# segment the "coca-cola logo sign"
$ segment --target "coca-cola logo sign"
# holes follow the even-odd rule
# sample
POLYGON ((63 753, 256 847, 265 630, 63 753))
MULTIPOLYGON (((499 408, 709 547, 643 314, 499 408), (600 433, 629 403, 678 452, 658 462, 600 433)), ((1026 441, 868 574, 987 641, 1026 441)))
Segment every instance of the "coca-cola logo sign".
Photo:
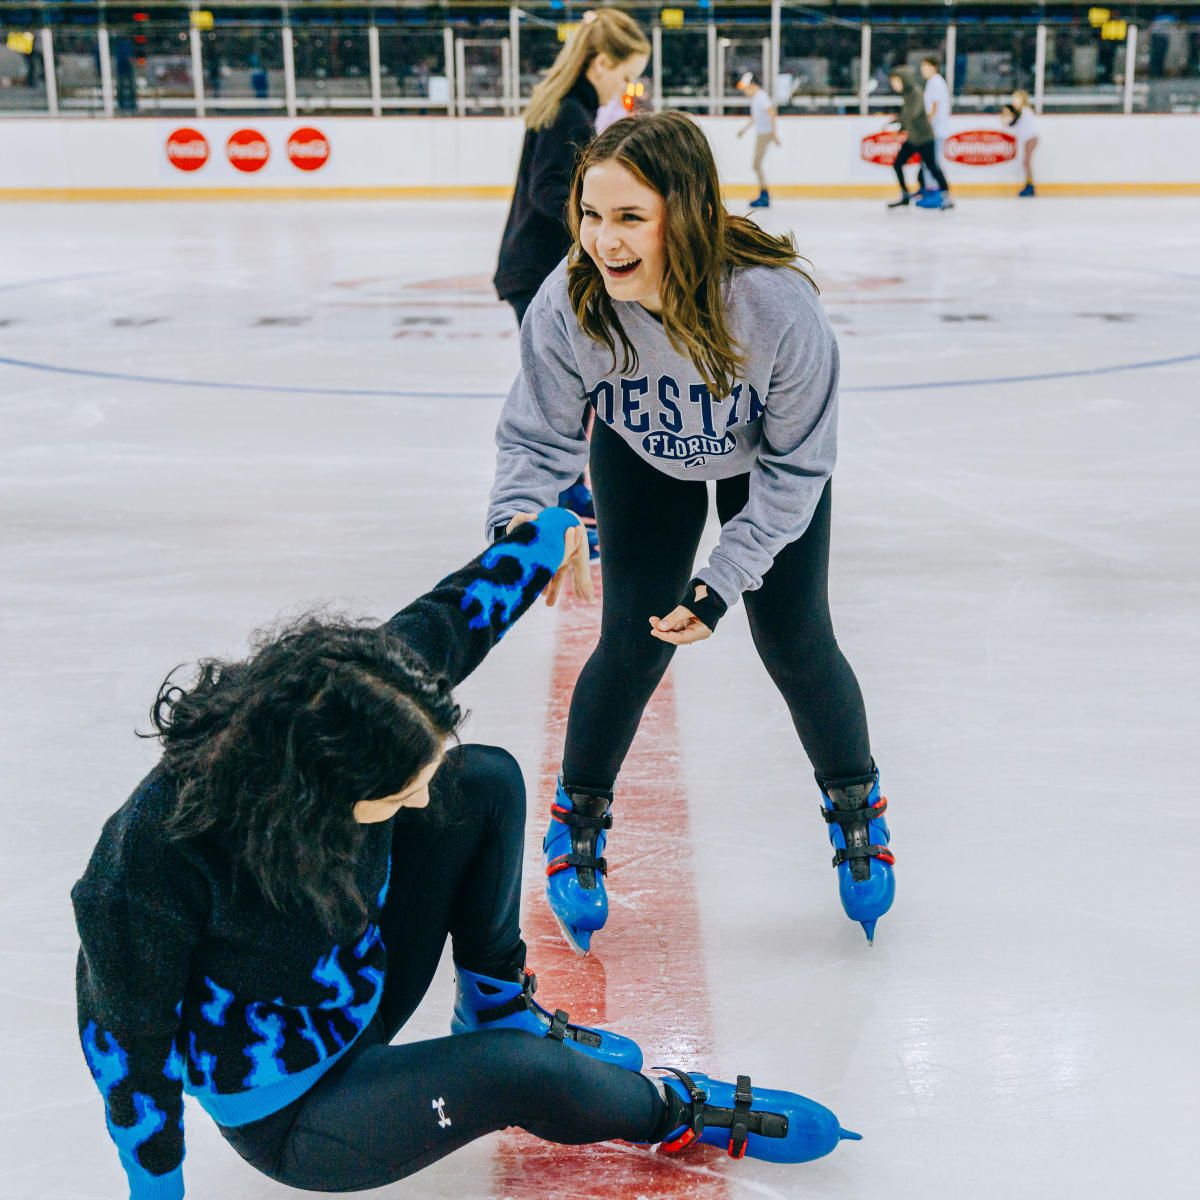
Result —
POLYGON ((1015 159, 1017 151, 1017 142, 1015 136, 1000 130, 970 130, 952 134, 945 141, 943 150, 946 161, 975 166, 987 166, 1000 164, 1015 159))
POLYGON ((312 127, 302 127, 292 134, 287 143, 287 152, 290 162, 298 169, 311 172, 318 170, 326 164, 330 156, 330 144, 324 134, 312 127))
POLYGON ((179 170, 187 172, 196 171, 205 165, 210 155, 209 143, 202 133, 195 129, 186 127, 173 131, 166 141, 166 153, 169 162, 179 170))
MULTIPOLYGON (((894 164, 901 144, 905 139, 905 135, 897 131, 887 130, 861 138, 860 153, 863 160, 867 162, 890 167, 894 164)), ((919 156, 913 152, 905 162, 920 162, 919 156)))
POLYGON ((226 141, 226 154, 231 165, 238 170, 249 173, 261 170, 267 163, 270 157, 270 149, 266 137, 257 130, 247 128, 236 131, 226 141))

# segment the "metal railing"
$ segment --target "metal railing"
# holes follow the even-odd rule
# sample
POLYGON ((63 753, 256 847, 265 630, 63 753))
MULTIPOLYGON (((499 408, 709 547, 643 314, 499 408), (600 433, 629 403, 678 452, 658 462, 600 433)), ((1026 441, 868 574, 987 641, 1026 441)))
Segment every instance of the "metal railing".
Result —
MULTIPOLYGON (((170 13, 98 7, 95 25, 73 24, 69 5, 45 10, 55 22, 23 30, 0 3, 0 115, 90 116, 177 115, 211 116, 226 113, 431 113, 455 116, 519 114, 583 5, 529 4, 485 11, 446 5, 438 21, 405 20, 406 8, 358 10, 322 9, 319 21, 302 5, 280 6, 277 18, 246 20, 249 9, 225 6, 216 14, 195 1, 170 13)), ((685 10, 629 7, 649 30, 652 49, 646 92, 652 105, 718 115, 746 107, 733 84, 748 69, 762 79, 783 113, 870 113, 898 105, 887 84, 887 71, 931 54, 942 60, 957 111, 996 109, 1017 86, 1030 92, 1037 111, 1200 111, 1200 14, 1168 26, 1151 19, 1147 38, 1133 22, 1050 21, 1042 8, 1027 8, 1028 18, 1005 22, 969 20, 955 9, 924 9, 929 19, 892 19, 876 4, 866 19, 774 0, 757 8, 711 2, 685 10)))

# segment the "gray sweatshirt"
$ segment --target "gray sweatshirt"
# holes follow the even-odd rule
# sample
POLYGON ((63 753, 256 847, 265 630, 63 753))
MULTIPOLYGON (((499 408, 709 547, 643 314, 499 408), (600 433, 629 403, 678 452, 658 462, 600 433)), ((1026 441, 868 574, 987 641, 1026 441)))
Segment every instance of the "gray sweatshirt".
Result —
POLYGON ((628 372, 613 366, 611 352, 581 331, 568 300, 565 261, 547 278, 526 313, 521 330, 521 368, 503 408, 496 433, 498 460, 487 520, 487 530, 523 511, 537 512, 556 503, 559 492, 575 481, 586 463, 588 448, 581 421, 587 405, 638 455, 669 476, 684 480, 722 479, 749 472, 749 499, 742 512, 724 525, 708 564, 697 574, 731 607, 746 590, 758 589, 777 552, 804 533, 835 462, 839 357, 836 341, 812 286, 798 273, 783 268, 753 267, 734 271, 725 285, 726 320, 747 362, 729 396, 716 398, 706 389, 693 362, 673 350, 660 323, 637 303, 613 302, 617 314, 637 352, 637 365, 628 372))

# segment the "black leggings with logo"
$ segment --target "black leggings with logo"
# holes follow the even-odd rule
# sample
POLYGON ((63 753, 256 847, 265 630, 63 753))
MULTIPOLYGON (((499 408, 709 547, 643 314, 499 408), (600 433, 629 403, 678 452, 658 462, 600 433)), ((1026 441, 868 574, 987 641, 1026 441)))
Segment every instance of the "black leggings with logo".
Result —
MULTIPOLYGON (((480 1136, 510 1126, 519 1126, 546 1140, 566 1144, 611 1140, 656 1141, 665 1133, 666 1108, 657 1087, 644 1075, 592 1060, 559 1042, 512 1030, 488 1031, 394 1046, 389 1043, 425 996, 449 933, 456 963, 482 973, 502 972, 525 959, 518 925, 525 816, 525 789, 518 764, 503 749, 467 746, 450 754, 432 784, 429 810, 401 810, 394 819, 391 887, 380 923, 389 957, 379 1013, 348 1053, 306 1094, 270 1117, 221 1132, 245 1160, 276 1181, 307 1190, 341 1192, 378 1187, 411 1174, 480 1136)), ((444 998, 448 1028, 452 1001, 444 998)))
MULTIPOLYGON (((707 513, 708 495, 705 482, 676 480, 646 462, 599 419, 591 442, 591 477, 602 553, 603 609, 599 642, 580 675, 572 698, 563 763, 563 780, 570 785, 611 790, 648 704, 676 649, 650 636, 648 617, 666 615, 678 604, 690 577, 707 513)), ((832 488, 827 484, 805 534, 778 553, 759 590, 744 594, 750 629, 759 656, 787 705, 795 727, 813 767, 824 780, 862 775, 872 769, 866 715, 860 687, 834 636, 827 591, 832 488)), ((749 475, 740 475, 716 483, 716 506, 722 524, 734 517, 748 501, 749 475)), ((720 721, 720 697, 713 696, 713 721, 720 721)), ((703 642, 686 652, 704 654, 703 642)))

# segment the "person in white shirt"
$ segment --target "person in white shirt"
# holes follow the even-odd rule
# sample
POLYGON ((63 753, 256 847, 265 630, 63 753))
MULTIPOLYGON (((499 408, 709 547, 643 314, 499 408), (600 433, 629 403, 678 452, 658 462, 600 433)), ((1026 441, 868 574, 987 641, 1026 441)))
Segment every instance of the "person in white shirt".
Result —
POLYGON ((771 202, 763 169, 763 162, 768 146, 772 143, 780 145, 776 127, 776 111, 768 95, 758 83, 752 72, 746 72, 739 80, 736 86, 750 101, 750 121, 737 133, 740 139, 752 126, 757 134, 753 165, 760 187, 760 195, 750 204, 750 208, 767 208, 771 202))
POLYGON ((1034 197, 1036 193, 1032 169, 1033 154, 1038 144, 1036 121, 1030 97, 1026 91, 1018 90, 1013 93, 1009 102, 1001 110, 1003 118, 1016 137, 1025 175, 1025 185, 1016 195, 1020 197, 1034 197))
MULTIPOLYGON (((940 72, 940 63, 935 57, 924 57, 919 67, 924 82, 924 104, 934 135, 934 156, 944 173, 943 144, 950 131, 951 99, 947 82, 940 72)), ((923 190, 927 187, 925 168, 921 167, 921 181, 923 190)))

